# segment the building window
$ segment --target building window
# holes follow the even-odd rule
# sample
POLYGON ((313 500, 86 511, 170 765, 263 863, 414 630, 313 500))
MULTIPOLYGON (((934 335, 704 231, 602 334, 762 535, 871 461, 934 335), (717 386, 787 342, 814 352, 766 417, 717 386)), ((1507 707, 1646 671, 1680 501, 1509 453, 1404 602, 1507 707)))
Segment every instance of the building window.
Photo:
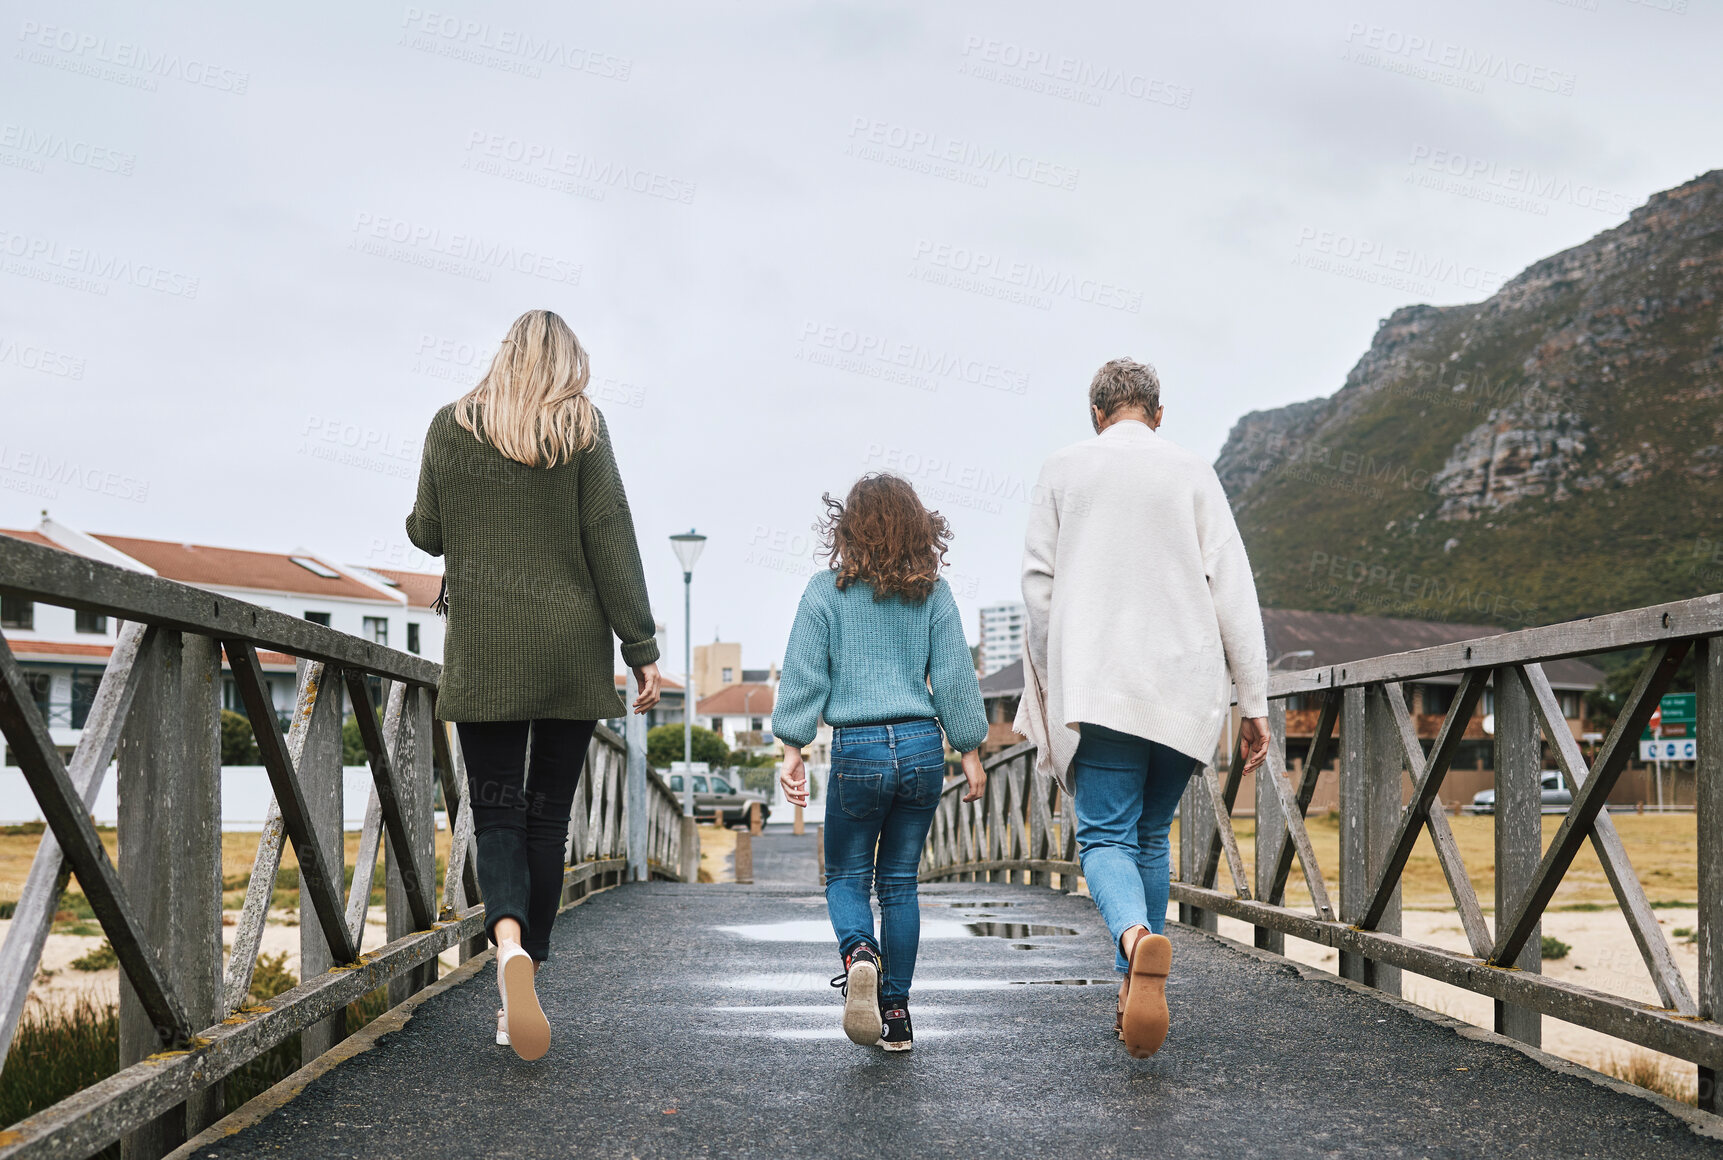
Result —
POLYGON ((101 681, 102 671, 75 671, 72 680, 72 708, 71 725, 73 729, 84 729, 87 719, 101 681))
POLYGON ((763 722, 763 718, 759 717, 752 717, 750 725, 750 729, 754 731, 762 731, 764 727, 763 722))
POLYGON ((1451 707, 1457 690, 1457 686, 1445 685, 1423 684, 1423 713, 1428 714, 1446 714, 1451 707))
POLYGON ((50 719, 52 680, 52 674, 45 672, 25 671, 23 675, 26 686, 45 722, 50 719))
POLYGON ((388 646, 388 619, 381 617, 363 617, 362 635, 375 643, 388 646))
POLYGON ((710 727, 712 732, 723 734, 724 717, 712 717, 710 727))
POLYGON ((416 655, 420 653, 421 649, 420 623, 409 622, 406 627, 406 643, 407 651, 416 655))
POLYGON ((1580 697, 1578 693, 1570 691, 1565 691, 1559 694, 1561 709, 1564 718, 1577 719, 1580 715, 1580 697))
POLYGON ((77 610, 75 614, 75 629, 78 633, 93 634, 106 634, 108 630, 108 616, 82 610, 77 610))
POLYGON ((304 619, 311 622, 327 627, 331 626, 331 614, 327 612, 308 611, 304 613, 304 619))
POLYGON ((724 667, 722 670, 721 682, 725 684, 733 683, 734 675, 734 669, 731 667, 724 667))
POLYGON ((0 628, 27 630, 33 630, 33 602, 19 597, 0 595, 0 628))

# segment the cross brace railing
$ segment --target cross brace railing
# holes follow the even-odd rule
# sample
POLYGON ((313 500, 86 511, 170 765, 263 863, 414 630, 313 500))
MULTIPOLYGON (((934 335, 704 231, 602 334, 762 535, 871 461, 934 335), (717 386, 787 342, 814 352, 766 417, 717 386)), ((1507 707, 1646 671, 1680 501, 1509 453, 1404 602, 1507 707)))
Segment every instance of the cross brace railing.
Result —
MULTIPOLYGON (((0 590, 32 600, 109 614, 124 621, 70 761, 65 761, 6 638, 0 634, 0 731, 48 823, 0 951, 0 1060, 17 1029, 61 895, 74 873, 130 984, 122 993, 122 1052, 128 1023, 148 1027, 116 1074, 1 1132, 0 1158, 90 1155, 125 1137, 132 1155, 161 1154, 219 1115, 222 1077, 295 1034, 337 1025, 347 1004, 383 987, 396 1004, 434 978, 438 953, 455 947, 465 959, 485 942, 466 774, 453 730, 433 716, 439 665, 241 601, 12 538, 0 536, 0 590), (225 969, 221 956, 218 705, 224 655, 273 792, 225 969), (291 991, 259 1003, 251 998, 256 963, 289 842, 300 874, 300 926, 316 933, 321 959, 291 991), (350 885, 343 895, 341 725, 348 708, 358 723, 372 777, 350 885), (89 813, 117 753, 122 787, 120 855, 129 870, 123 881, 89 813), (285 737, 265 682, 260 649, 297 658, 294 708, 285 737), (435 800, 440 789, 451 839, 439 903, 434 870, 435 800), (140 845, 126 837, 131 802, 142 796, 165 822, 140 845), (376 946, 369 911, 380 853, 388 864, 383 945, 376 946), (385 689, 381 723, 372 701, 372 678, 385 689)), ((579 776, 563 885, 566 901, 624 882, 629 862, 628 760, 624 741, 600 725, 579 776)), ((682 873, 684 831, 679 802, 661 776, 640 765, 635 796, 647 816, 640 862, 652 877, 676 879, 682 873)))

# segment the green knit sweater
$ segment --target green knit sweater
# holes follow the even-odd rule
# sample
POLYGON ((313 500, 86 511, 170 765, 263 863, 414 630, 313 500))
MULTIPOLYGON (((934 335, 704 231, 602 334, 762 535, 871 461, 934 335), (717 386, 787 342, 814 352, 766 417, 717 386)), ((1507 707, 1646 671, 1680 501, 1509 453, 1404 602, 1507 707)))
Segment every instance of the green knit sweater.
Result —
POLYGON ((622 660, 631 667, 655 662, 659 651, 630 510, 602 415, 596 442, 569 462, 550 468, 531 468, 509 459, 456 424, 450 404, 435 414, 426 436, 416 503, 405 524, 411 542, 433 556, 444 555, 449 610, 437 716, 448 721, 597 720, 621 716, 624 708, 615 687, 613 634, 622 641, 622 660))

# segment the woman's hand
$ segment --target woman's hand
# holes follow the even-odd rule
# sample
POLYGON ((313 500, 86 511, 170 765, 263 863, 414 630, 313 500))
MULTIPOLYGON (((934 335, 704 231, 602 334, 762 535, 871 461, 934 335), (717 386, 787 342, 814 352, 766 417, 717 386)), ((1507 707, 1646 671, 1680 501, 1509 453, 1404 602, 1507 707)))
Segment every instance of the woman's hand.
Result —
POLYGON ((1266 758, 1270 741, 1268 722, 1266 718, 1242 718, 1239 727, 1239 743, 1245 759, 1243 771, 1247 773, 1254 771, 1266 758))
POLYGON ((644 666, 634 668, 633 672, 636 679, 638 694, 631 710, 637 714, 644 713, 658 704, 660 698, 662 679, 657 663, 651 663, 644 666))
POLYGON ((983 795, 987 781, 987 775, 982 766, 979 751, 975 750, 962 755, 961 767, 967 782, 967 791, 961 801, 970 802, 979 800, 983 795))
POLYGON ((806 807, 809 799, 809 784, 800 748, 796 746, 786 745, 780 782, 787 801, 793 805, 806 807))

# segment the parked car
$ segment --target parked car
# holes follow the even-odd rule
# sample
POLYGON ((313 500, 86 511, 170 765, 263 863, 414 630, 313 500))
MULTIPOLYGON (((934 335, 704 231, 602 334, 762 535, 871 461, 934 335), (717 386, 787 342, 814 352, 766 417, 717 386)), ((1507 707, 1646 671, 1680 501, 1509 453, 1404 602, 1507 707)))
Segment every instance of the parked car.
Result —
MULTIPOLYGON (((1566 787, 1560 771, 1544 770, 1540 777, 1542 812, 1548 814, 1559 814, 1567 812, 1573 801, 1572 792, 1566 787)), ((1494 789, 1480 791, 1475 795, 1467 811, 1473 814, 1494 814, 1496 794, 1494 789)))
MULTIPOLYGON (((696 818, 710 818, 725 826, 747 822, 751 804, 759 802, 762 824, 770 815, 770 796, 764 793, 743 789, 734 781, 734 775, 727 771, 693 774, 694 811, 696 818)), ((667 780, 671 790, 680 796, 684 791, 683 773, 675 772, 668 775, 667 780)))

